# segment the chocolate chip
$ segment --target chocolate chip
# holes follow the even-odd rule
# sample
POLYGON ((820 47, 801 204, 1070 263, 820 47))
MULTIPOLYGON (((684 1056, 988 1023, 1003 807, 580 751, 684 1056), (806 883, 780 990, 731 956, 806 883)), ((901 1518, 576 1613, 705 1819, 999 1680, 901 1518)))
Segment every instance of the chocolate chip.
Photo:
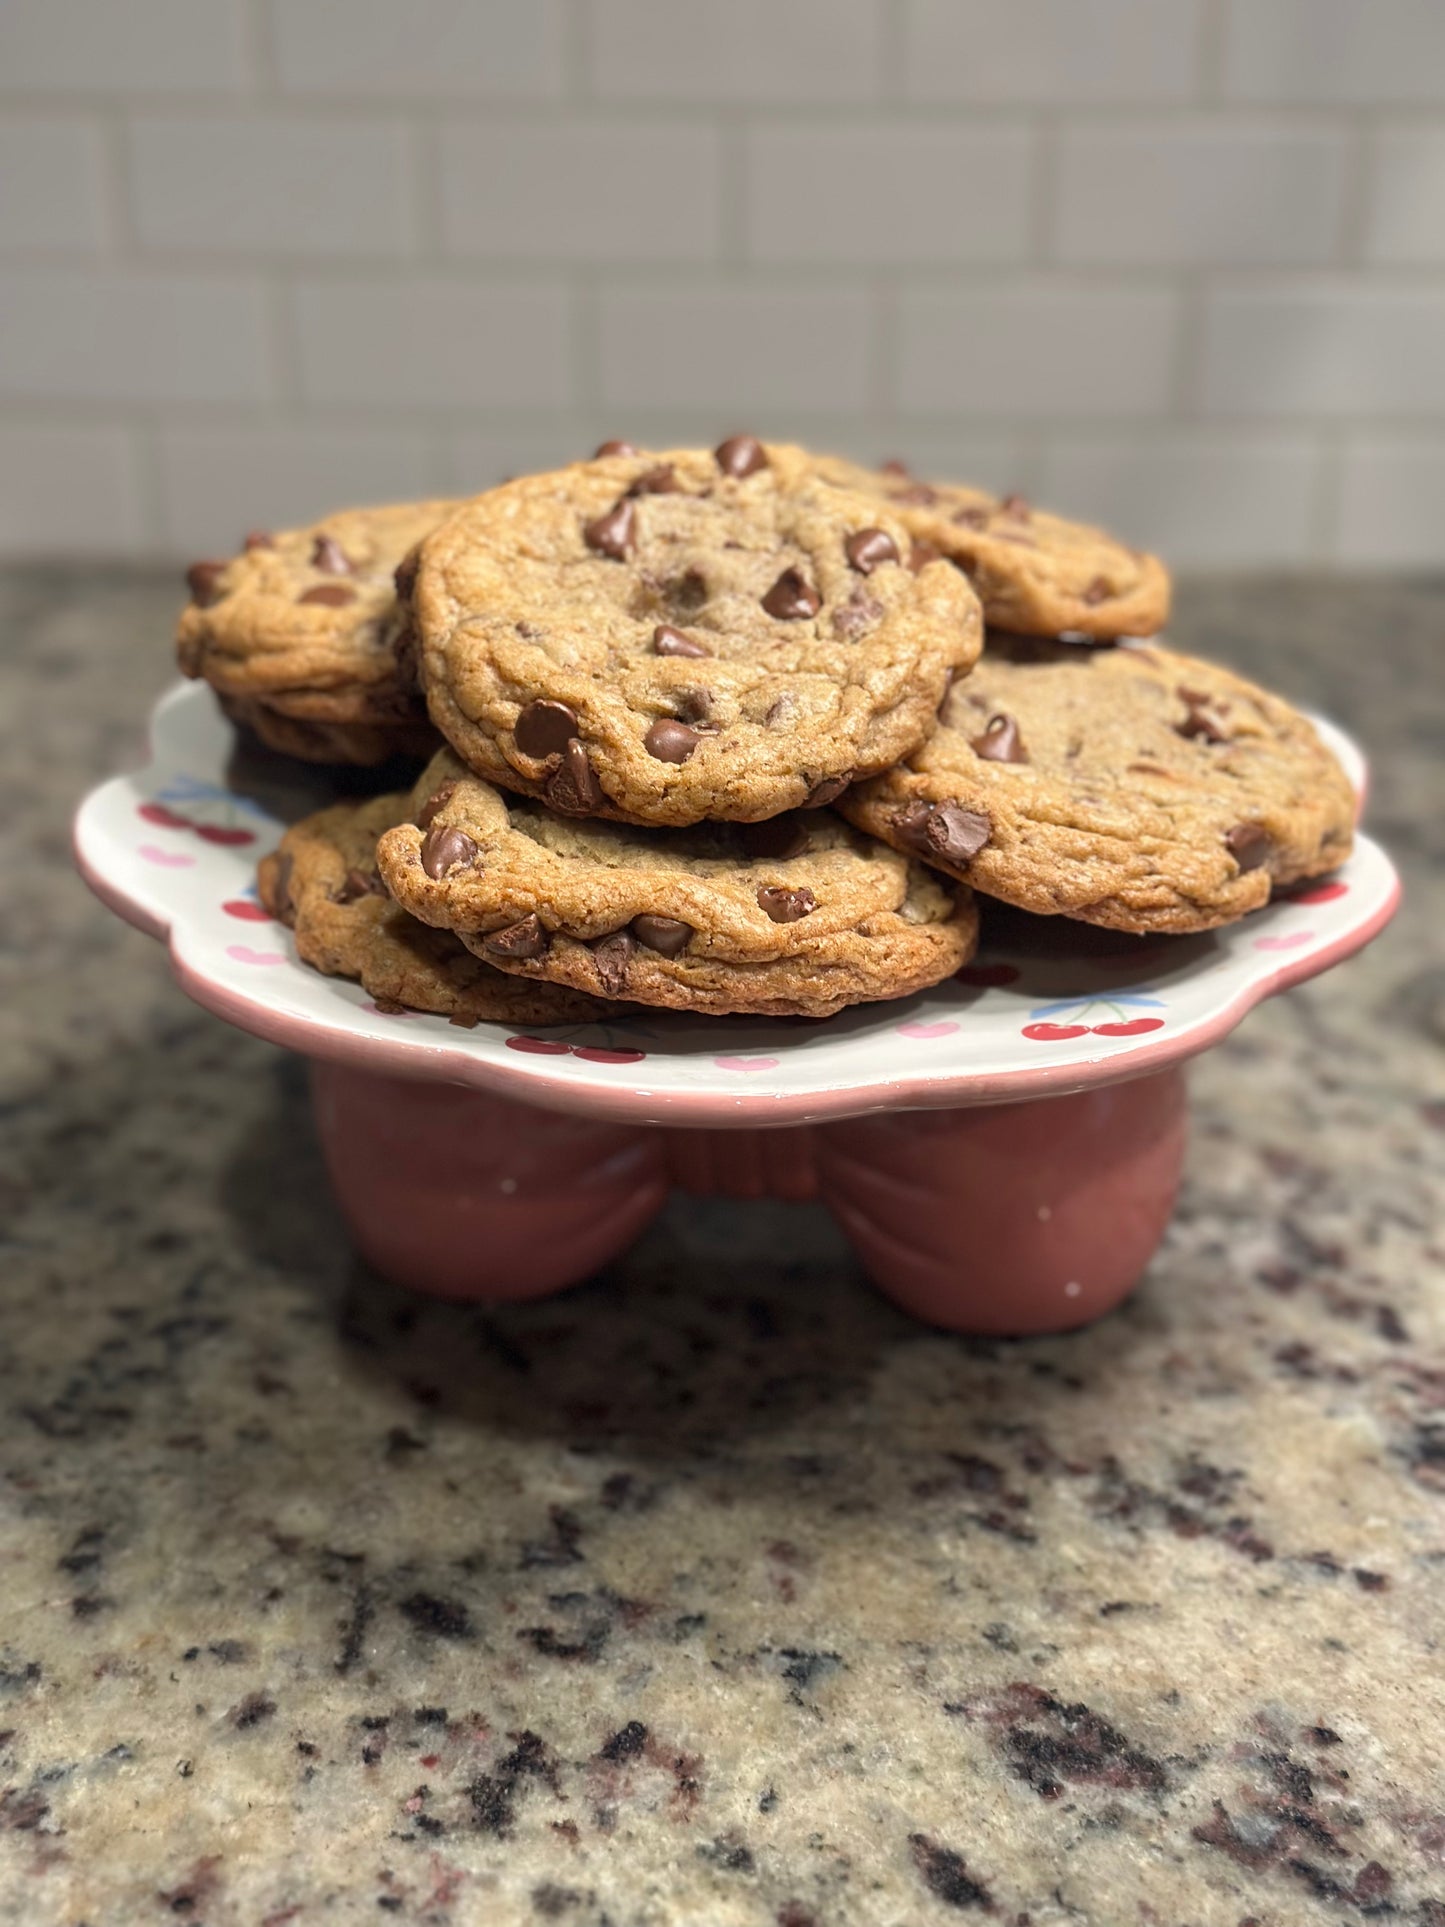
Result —
POLYGON ((268 531, 262 530, 251 530, 244 536, 244 547, 247 552, 263 548, 275 548, 274 536, 268 531))
POLYGON ((428 830, 421 845, 420 856, 423 869, 432 880, 439 880, 453 868, 470 866, 479 853, 477 844, 464 832, 453 826, 436 825, 428 830))
POLYGON ((424 830, 429 829, 435 817, 451 798, 457 787, 455 780, 442 784, 424 801, 415 819, 417 826, 424 830))
POLYGON ((697 732, 685 724, 670 718, 660 718, 649 727, 644 738, 644 744, 649 754, 659 760, 679 765, 686 761, 696 749, 699 739, 697 732))
POLYGON ((911 472, 907 464, 899 458, 890 458, 879 464, 879 473, 905 479, 910 477, 911 472))
POLYGON ((846 641, 854 641, 860 636, 872 630, 883 617, 884 611, 883 605, 866 591, 860 582, 854 588, 847 602, 841 608, 835 608, 832 621, 834 633, 846 641))
POLYGON ((753 436, 739 435, 726 438, 715 450, 715 458, 721 471, 736 479, 742 479, 768 466, 768 457, 762 444, 753 436))
POLYGON ((1210 713, 1209 706, 1211 699, 1206 693, 1180 686, 1175 692, 1186 705, 1187 713, 1184 721, 1174 726, 1177 733, 1186 739, 1198 739, 1215 745, 1229 740, 1228 733, 1218 717, 1210 713))
POLYGON ((628 457, 635 456, 640 452, 631 444, 622 440, 608 440, 601 443, 595 451, 594 459, 601 459, 609 457, 628 457))
POLYGON ((930 860, 953 866, 964 866, 988 842, 992 829, 991 821, 985 814, 968 810, 951 798, 935 806, 919 800, 898 812, 894 818, 894 828, 901 840, 930 860))
POLYGON ((635 537, 635 510, 631 500, 625 497, 598 517, 584 525, 583 534, 586 544, 596 552, 615 560, 624 560, 632 547, 635 537))
POLYGON ((749 860, 785 861, 805 853, 811 846, 812 839, 807 827, 790 813, 760 821, 739 825, 739 838, 749 860))
POLYGON ((329 574, 344 575, 352 573, 352 566, 345 553, 334 539, 327 535, 320 535, 315 539, 311 556, 311 565, 329 574))
POLYGON ((193 601, 200 606, 207 606, 216 600, 221 576, 228 565, 225 561, 207 560, 194 563, 186 571, 186 582, 193 601))
POLYGON ((368 895, 387 896, 386 887, 375 872, 365 872, 358 868, 352 868, 347 873, 335 898, 336 903, 348 905, 368 895))
POLYGON ((762 608, 777 620, 790 620, 810 618, 816 614, 821 606, 821 598, 817 591, 796 568, 788 568, 779 577, 772 587, 762 598, 762 608))
POLYGON ((757 902, 771 920, 777 923, 786 923, 804 918, 816 908, 816 899, 813 892, 806 887, 791 889, 780 886, 762 886, 757 892, 757 902))
POLYGON ((693 926, 679 919, 643 913, 634 918, 630 926, 631 932, 639 943, 665 957, 671 958, 681 953, 694 933, 693 926))
POLYGON ((420 563, 420 548, 414 548, 397 564, 393 572, 393 582, 395 591, 399 599, 406 603, 410 600, 414 587, 420 563))
POLYGON ((636 946, 632 937, 624 929, 613 933, 593 944, 592 953, 603 990, 607 995, 617 995, 624 987, 636 946))
POLYGON ((881 528, 873 527, 858 531, 848 537, 845 543, 845 554, 851 566, 865 576, 883 564, 899 562, 899 553, 891 536, 881 528))
POLYGON ((356 589, 344 583, 328 583, 314 586, 303 593, 298 599, 298 604, 340 607, 356 601, 356 589))
POLYGON ((911 571, 916 574, 929 564, 943 559, 941 551, 935 546, 926 542, 914 542, 911 548, 908 565, 911 571))
POLYGON ((801 807, 808 810, 823 808, 835 802, 850 785, 852 778, 850 773, 837 777, 823 779, 810 790, 801 807))
POLYGON ((1264 865, 1271 850, 1271 840, 1267 832, 1257 824, 1246 823, 1235 826, 1227 833, 1224 840, 1227 849, 1235 859, 1241 874, 1254 870, 1264 865))
POLYGON ((1003 763, 1026 763, 1028 759, 1016 721, 1010 716, 1000 713, 991 717, 982 733, 971 740, 971 747, 980 758, 1003 763))
POLYGON ((890 499, 899 504, 921 506, 930 506, 938 501, 938 491, 927 483, 913 482, 904 488, 889 491, 890 499))
POLYGON ((652 643, 654 653, 659 656, 687 657, 700 659, 709 657, 712 652, 680 630, 669 625, 659 625, 653 630, 652 643))
POLYGON ((988 511, 981 507, 969 506, 956 511, 951 519, 954 524, 979 530, 986 529, 988 522, 988 511))
POLYGON ((579 720, 574 710, 564 703, 546 699, 539 699, 528 703, 520 712, 513 726, 514 740, 517 748, 525 755, 539 759, 565 751, 568 741, 579 735, 579 720))
POLYGON ((1003 497, 999 505, 999 512, 1016 520, 1025 521, 1030 519, 1032 512, 1030 503, 1021 494, 1011 493, 1003 497))
POLYGON ((674 612, 684 616, 694 613, 707 602, 709 594, 706 580, 697 569, 689 569, 683 575, 668 582, 665 586, 666 600, 674 612))
POLYGON ((566 744, 561 761, 546 785, 545 796, 549 805, 560 813, 576 815, 588 815, 595 811, 604 798, 583 743, 575 736, 566 744))
POLYGON ((1109 580, 1102 576, 1095 576, 1082 592, 1082 599, 1087 606, 1094 606, 1113 598, 1114 592, 1109 580))
POLYGON ((645 472, 630 485, 627 493, 631 496, 646 494, 662 494, 680 491, 680 485, 676 479, 672 464, 661 464, 645 472))
POLYGON ((484 948, 497 955, 511 959, 528 960, 542 956, 549 947, 550 937, 536 913, 531 913, 513 924, 483 937, 484 948))

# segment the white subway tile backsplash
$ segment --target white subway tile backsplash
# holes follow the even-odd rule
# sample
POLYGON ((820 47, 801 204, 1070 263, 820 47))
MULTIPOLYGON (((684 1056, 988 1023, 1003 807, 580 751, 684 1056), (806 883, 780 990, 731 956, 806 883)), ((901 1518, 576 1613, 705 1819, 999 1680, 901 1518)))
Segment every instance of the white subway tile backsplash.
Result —
POLYGON ((1028 131, 1014 127, 903 126, 761 126, 747 136, 745 243, 753 260, 781 265, 820 263, 1021 263, 1028 251, 1034 146, 1028 131))
POLYGON ((549 426, 508 431, 485 426, 457 431, 448 437, 446 453, 447 489, 460 494, 476 493, 516 476, 559 468, 591 454, 601 437, 582 435, 574 422, 563 420, 549 426))
POLYGON ((243 0, 4 0, 0 7, 0 87, 6 91, 91 90, 113 95, 128 90, 140 93, 230 92, 245 81, 243 0))
POLYGON ((1057 257, 1067 263, 1148 264, 1329 265, 1340 246, 1346 185, 1347 137, 1340 131, 1305 128, 1249 128, 1218 120, 1213 123, 1092 126, 1065 131, 1058 146, 1057 257))
POLYGON ((874 434, 857 439, 849 451, 862 460, 878 462, 901 459, 920 480, 959 482, 1001 495, 1031 491, 1034 466, 1020 435, 990 431, 980 434, 955 427, 951 432, 920 428, 915 422, 885 436, 874 434))
POLYGON ((1421 442, 1372 438, 1350 443, 1343 452, 1334 553, 1345 564, 1424 567, 1438 572, 1445 562, 1445 439, 1421 442))
POLYGON ((735 287, 625 287, 604 292, 600 306, 601 402, 615 408, 711 408, 737 412, 741 422, 753 411, 768 409, 844 412, 865 402, 869 376, 870 308, 867 296, 850 284, 835 288, 794 290, 735 287))
POLYGON ((310 256, 392 254, 405 250, 410 238, 405 131, 398 125, 381 122, 313 122, 264 116, 246 118, 189 115, 139 119, 130 130, 130 172, 134 229, 140 244, 152 248, 310 256))
POLYGON ((426 438, 419 432, 281 424, 272 426, 172 427, 158 436, 163 546, 171 552, 191 555, 232 553, 247 530, 260 526, 278 528, 305 523, 337 507, 422 497, 442 486, 426 438))
POLYGON ((560 286, 487 281, 377 278, 301 282, 292 295, 303 394, 308 401, 369 407, 426 406, 453 411, 469 407, 558 408, 570 401, 570 321, 565 292, 560 286))
POLYGON ((1445 8, 1436 0, 1227 0, 1224 76, 1226 95, 1238 100, 1322 104, 1439 103, 1445 71, 1445 8))
POLYGON ((1156 550, 1180 567, 1304 563, 1312 554, 1321 457, 1310 438, 1174 434, 1155 440, 1095 437, 1056 441, 1045 450, 1038 495, 1043 506, 1108 526, 1133 543, 1156 550))
POLYGON ((899 303, 897 401, 907 415, 949 413, 1026 419, 1158 415, 1168 407, 1179 323, 1178 297, 1164 287, 1098 286, 1033 283, 955 291, 919 289, 903 293, 899 303))
POLYGON ((0 554, 11 557, 32 555, 81 556, 134 552, 147 546, 135 452, 130 434, 119 426, 0 424, 0 554))
POLYGON ((0 119, 0 249, 95 253, 105 240, 104 186, 104 153, 100 130, 83 119, 10 117, 0 119))
POLYGON ((342 97, 450 98, 528 101, 556 98, 563 90, 563 11, 566 0, 387 0, 270 0, 270 26, 281 88, 288 93, 342 97))
POLYGON ((609 435, 664 447, 747 429, 971 479, 1113 521, 1182 564, 1445 561, 1439 518, 1445 397, 1445 0, 405 0, 0 0, 0 548, 133 549, 227 545, 248 522, 303 517, 341 500, 468 487, 582 455, 609 435))
POLYGON ((1368 262, 1392 265, 1445 265, 1445 123, 1381 131, 1377 139, 1368 191, 1365 250, 1368 262))
POLYGON ((1204 311, 1202 403, 1213 416, 1323 418, 1445 414, 1445 288, 1365 287, 1339 280, 1322 286, 1220 289, 1207 297, 1204 311))
POLYGON ((1160 102, 1187 99, 1197 82, 1203 0, 891 0, 903 8, 906 38, 905 83, 909 97, 921 101, 1008 102, 1061 104, 1160 102))
POLYGON ((866 101, 877 96, 881 72, 880 10, 898 0, 700 0, 578 0, 585 10, 593 92, 603 100, 769 103, 788 108, 800 103, 866 101))
POLYGON ((262 289, 249 278, 211 274, 171 274, 136 270, 13 266, 0 271, 0 397, 91 402, 261 402, 273 393, 262 289))
POLYGON ((455 254, 569 262, 631 260, 644 263, 707 260, 717 252, 720 227, 719 137, 713 129, 684 121, 638 124, 570 120, 549 125, 472 122, 445 127, 440 136, 442 229, 446 247, 455 254))

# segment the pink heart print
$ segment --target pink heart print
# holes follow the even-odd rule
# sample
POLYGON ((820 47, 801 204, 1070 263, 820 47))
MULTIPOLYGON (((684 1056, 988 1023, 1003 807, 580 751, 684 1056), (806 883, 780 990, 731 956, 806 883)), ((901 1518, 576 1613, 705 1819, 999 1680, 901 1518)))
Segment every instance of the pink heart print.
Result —
POLYGON ((762 1072, 777 1068, 780 1060, 769 1057, 747 1058, 727 1055, 714 1058, 715 1067, 720 1069, 745 1073, 762 1072))
POLYGON ((138 854, 145 860, 156 865, 169 868, 192 867, 196 860, 191 854, 168 852, 152 844, 139 845, 138 854))
POLYGON ((270 966, 286 963, 285 953, 258 950, 244 944, 227 945, 226 955, 237 962, 258 966, 270 966))
POLYGON ((913 1039, 935 1039, 955 1033, 961 1028, 956 1022, 948 1021, 927 1022, 912 1020, 897 1026, 897 1034, 913 1039))
POLYGON ((1315 934, 1312 930, 1286 935, 1263 936, 1256 939, 1253 947, 1258 950, 1267 951, 1286 951, 1295 949, 1311 941, 1315 934))

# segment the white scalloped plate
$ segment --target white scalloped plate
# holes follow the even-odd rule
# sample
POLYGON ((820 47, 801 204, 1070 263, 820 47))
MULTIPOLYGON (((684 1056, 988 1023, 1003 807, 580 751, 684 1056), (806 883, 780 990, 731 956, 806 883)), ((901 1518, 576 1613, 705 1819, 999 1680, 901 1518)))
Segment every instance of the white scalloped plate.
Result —
MULTIPOLYGON (((1197 937, 1129 938, 1057 918, 1028 918, 984 902, 984 942, 977 961, 949 983, 901 1002, 860 1006, 826 1020, 710 1019, 641 1009, 623 1021, 518 1034, 498 1025, 463 1030, 431 1015, 382 1013, 357 985, 320 975, 297 961, 290 933, 260 910, 253 883, 256 859, 277 842, 286 823, 332 799, 336 776, 279 758, 244 756, 204 686, 174 687, 155 710, 150 764, 91 792, 75 818, 76 861, 91 887, 118 915, 167 942, 177 980, 201 1004, 245 1029, 298 1051, 388 1073, 474 1085, 554 1108, 624 1119, 700 1126, 782 1124, 888 1109, 975 1105, 1063 1093, 1156 1071, 1218 1042, 1260 1000, 1335 965, 1369 941, 1393 915, 1400 884, 1388 857, 1366 836, 1335 878, 1277 901, 1229 928, 1197 937)), ((1363 793, 1364 759, 1347 737, 1324 722, 1321 730, 1363 793)))

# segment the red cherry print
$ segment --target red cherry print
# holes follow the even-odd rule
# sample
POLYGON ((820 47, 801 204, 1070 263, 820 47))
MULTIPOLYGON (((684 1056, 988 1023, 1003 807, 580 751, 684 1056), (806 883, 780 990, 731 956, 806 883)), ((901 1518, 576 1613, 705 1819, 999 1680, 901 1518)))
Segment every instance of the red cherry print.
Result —
POLYGON ((956 973, 957 980, 969 986, 984 987, 998 987, 1014 982, 1020 975, 1017 967, 1004 963, 967 965, 956 973))
POLYGON ((633 1063, 645 1060, 646 1053, 640 1050, 618 1049, 610 1049, 597 1047, 575 1046, 572 1053, 585 1061, 607 1064, 633 1063))
POLYGON ((1023 1026, 1021 1035, 1034 1041, 1061 1041, 1087 1034, 1088 1026, 1040 1022, 1023 1026))
POLYGON ((1289 895, 1286 900, 1291 903, 1308 904, 1319 904, 1337 900, 1349 893, 1349 884, 1338 881, 1321 883, 1303 891, 1289 895))
POLYGON ((237 847, 252 844, 256 839, 254 833, 243 828, 204 824, 196 826, 196 833, 204 840, 214 845, 229 847, 237 847))
POLYGON ((1164 1019, 1141 1017, 1134 1020, 1114 1022, 1093 1026, 1092 1030, 1097 1035, 1113 1037, 1128 1037, 1144 1034, 1163 1027, 1164 1019))
POLYGON ((570 1054, 571 1046, 559 1040, 547 1039, 519 1035, 510 1037, 506 1041, 507 1047, 530 1054, 561 1055, 570 1054))
POLYGON ((224 913, 239 920, 257 922, 272 920, 269 912, 260 903, 247 899, 239 898, 225 901, 222 906, 224 913))
POLYGON ((155 802, 146 802, 137 806, 137 814, 145 821, 155 826, 173 829, 189 829, 193 827, 189 820, 179 815, 163 804, 155 802))

